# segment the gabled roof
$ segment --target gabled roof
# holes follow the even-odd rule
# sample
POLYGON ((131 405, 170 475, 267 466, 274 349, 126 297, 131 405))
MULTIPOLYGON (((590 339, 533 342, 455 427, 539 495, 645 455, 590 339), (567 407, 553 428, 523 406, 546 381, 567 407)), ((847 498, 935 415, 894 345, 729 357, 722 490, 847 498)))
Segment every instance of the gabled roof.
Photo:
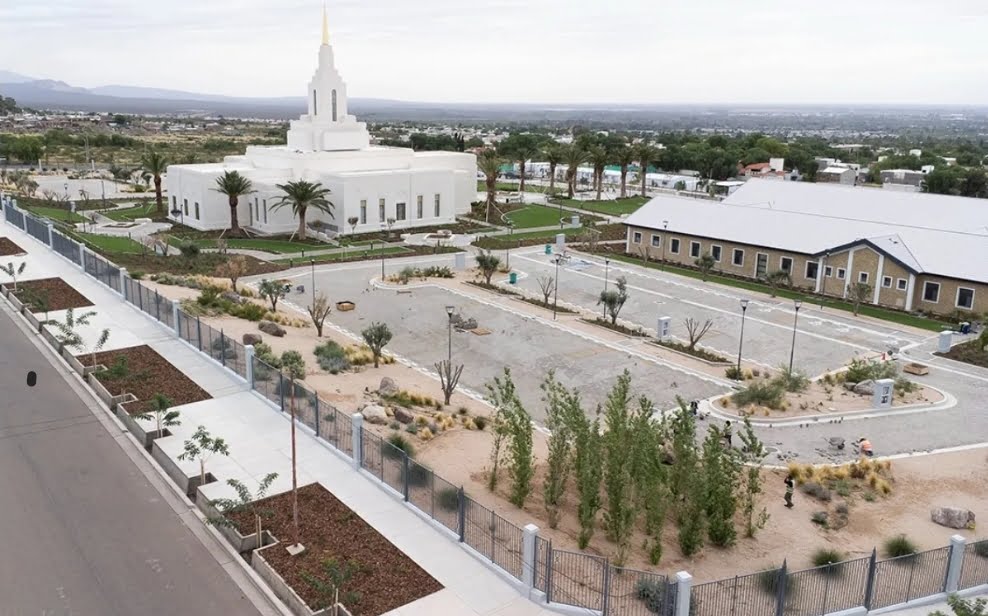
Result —
POLYGON ((915 272, 988 283, 988 200, 918 193, 905 193, 837 185, 752 179, 722 202, 662 196, 653 199, 626 219, 628 225, 660 229, 666 220, 670 231, 810 255, 819 255, 863 243, 871 245, 915 272))

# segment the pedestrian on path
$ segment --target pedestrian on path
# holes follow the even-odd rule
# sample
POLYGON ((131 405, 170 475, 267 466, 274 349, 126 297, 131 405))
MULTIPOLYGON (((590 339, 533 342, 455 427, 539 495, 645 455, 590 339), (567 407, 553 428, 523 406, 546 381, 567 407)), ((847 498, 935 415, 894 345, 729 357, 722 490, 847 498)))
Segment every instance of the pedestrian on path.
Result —
POLYGON ((865 437, 861 437, 856 444, 860 453, 865 456, 869 457, 873 457, 873 448, 871 442, 865 437))
POLYGON ((794 506, 792 501, 794 490, 794 479, 792 475, 788 474, 784 480, 785 486, 785 505, 787 508, 791 508, 794 506))
POLYGON ((732 438, 733 430, 732 425, 729 419, 725 424, 723 431, 723 436, 727 443, 728 447, 733 447, 732 438))

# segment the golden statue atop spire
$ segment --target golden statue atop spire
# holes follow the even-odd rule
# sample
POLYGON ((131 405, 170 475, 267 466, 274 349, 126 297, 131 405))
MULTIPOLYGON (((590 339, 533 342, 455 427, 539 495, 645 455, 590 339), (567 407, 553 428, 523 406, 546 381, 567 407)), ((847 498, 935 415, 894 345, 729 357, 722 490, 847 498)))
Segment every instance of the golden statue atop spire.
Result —
POLYGON ((327 14, 325 2, 323 7, 322 22, 322 45, 329 45, 329 32, 327 14))

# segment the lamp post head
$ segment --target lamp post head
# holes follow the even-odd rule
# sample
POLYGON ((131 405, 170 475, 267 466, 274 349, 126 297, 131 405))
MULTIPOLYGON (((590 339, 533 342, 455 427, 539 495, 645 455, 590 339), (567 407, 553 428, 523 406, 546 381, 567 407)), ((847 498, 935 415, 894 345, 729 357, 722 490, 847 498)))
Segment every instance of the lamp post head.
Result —
POLYGON ((803 301, 796 299, 798 300, 794 300, 794 307, 797 312, 800 309, 802 302, 803 301))
POLYGON ((749 303, 749 299, 741 299, 740 301, 740 305, 743 312, 747 309, 749 303))
POLYGON ((451 305, 447 305, 445 308, 448 316, 450 317, 453 315, 455 308, 451 305))

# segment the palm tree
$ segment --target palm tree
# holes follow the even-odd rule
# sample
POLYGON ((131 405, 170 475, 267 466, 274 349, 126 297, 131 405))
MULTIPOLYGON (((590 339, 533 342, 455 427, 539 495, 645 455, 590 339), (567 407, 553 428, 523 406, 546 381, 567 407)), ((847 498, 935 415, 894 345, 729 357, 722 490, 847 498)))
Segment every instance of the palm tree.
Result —
POLYGON ((141 162, 141 166, 145 171, 153 176, 156 199, 156 210, 159 215, 164 214, 164 205, 161 186, 161 175, 165 173, 169 163, 165 156, 152 149, 145 152, 142 157, 141 162))
POLYGON ((290 206, 293 211, 293 215, 299 219, 298 236, 299 240, 305 240, 306 227, 305 223, 306 213, 310 207, 329 215, 330 218, 334 218, 332 210, 335 206, 326 197, 331 191, 317 182, 313 183, 303 180, 298 180, 275 186, 286 195, 271 207, 276 210, 285 206, 290 206))
POLYGON ((239 236, 241 233, 238 217, 238 211, 239 197, 253 192, 252 182, 237 171, 225 171, 222 176, 216 178, 217 187, 213 189, 227 196, 229 201, 231 222, 230 227, 230 236, 239 236))
POLYGON ((588 152, 588 161, 593 165, 594 179, 594 184, 596 191, 596 200, 600 202, 601 196, 603 179, 603 175, 607 165, 610 160, 610 155, 605 147, 597 145, 590 148, 588 152))
POLYGON ((496 184, 502 162, 494 150, 489 149, 483 151, 477 159, 478 169, 485 177, 486 190, 487 194, 486 203, 485 221, 489 222, 490 209, 494 206, 496 198, 496 184))
POLYGON ((646 197, 646 175, 648 166, 658 155, 658 151, 655 147, 650 145, 643 141, 635 148, 636 156, 641 167, 639 172, 641 185, 641 196, 646 197))
POLYGON ((626 145, 617 149, 614 155, 615 161, 620 167, 620 198, 627 198, 626 184, 628 171, 630 166, 636 159, 637 154, 633 148, 626 145))
POLYGON ((563 161, 567 166, 567 190, 568 198, 572 199, 574 195, 578 167, 586 161, 587 154, 581 147, 574 143, 569 146, 564 150, 563 157, 563 161))
POLYGON ((543 156, 549 164, 549 173, 550 177, 549 192, 550 197, 554 194, 555 176, 557 165, 563 161, 563 150, 558 143, 554 142, 545 147, 543 152, 543 156))
POLYGON ((540 150, 536 143, 532 141, 526 141, 519 144, 514 154, 518 159, 520 164, 520 168, 519 178, 520 176, 519 192, 524 192, 525 188, 525 176, 526 162, 539 154, 540 150))

